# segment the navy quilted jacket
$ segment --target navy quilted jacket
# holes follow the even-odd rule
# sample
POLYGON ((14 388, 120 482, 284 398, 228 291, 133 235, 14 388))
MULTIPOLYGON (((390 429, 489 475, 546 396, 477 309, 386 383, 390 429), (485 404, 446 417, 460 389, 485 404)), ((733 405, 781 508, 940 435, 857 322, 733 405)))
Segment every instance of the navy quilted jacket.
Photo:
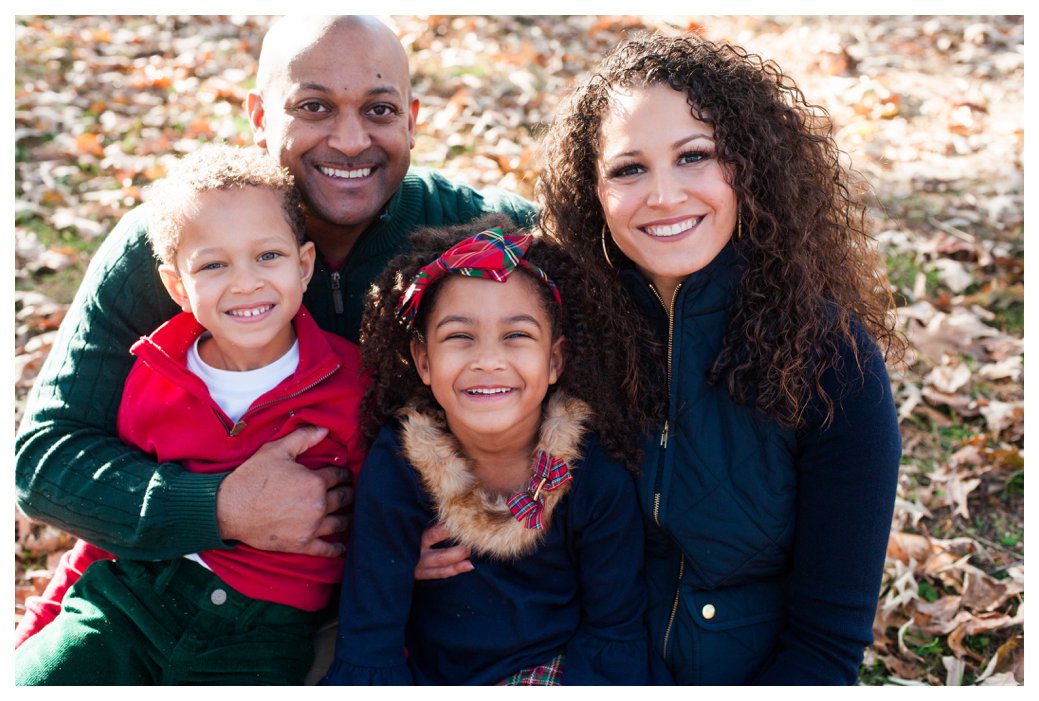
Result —
POLYGON ((723 387, 709 384, 705 376, 720 348, 741 266, 731 244, 710 264, 687 279, 676 293, 671 314, 643 276, 631 269, 621 273, 637 304, 669 347, 669 405, 666 425, 646 442, 647 455, 638 491, 647 523, 646 574, 650 590, 648 617, 652 644, 679 684, 853 684, 864 648, 870 643, 894 501, 900 453, 900 437, 889 382, 880 352, 864 331, 860 338, 861 373, 847 348, 841 372, 829 372, 823 384, 836 403, 834 422, 823 430, 821 406, 809 406, 807 427, 796 432, 784 430, 749 407, 735 404, 723 387))

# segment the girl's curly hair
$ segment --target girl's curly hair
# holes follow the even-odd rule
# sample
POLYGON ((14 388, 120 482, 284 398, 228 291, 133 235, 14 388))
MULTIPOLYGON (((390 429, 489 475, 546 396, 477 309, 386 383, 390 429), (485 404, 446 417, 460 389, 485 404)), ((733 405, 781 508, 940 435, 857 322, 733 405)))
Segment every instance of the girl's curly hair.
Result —
MULTIPOLYGON (((743 237, 733 243, 747 265, 730 307, 730 320, 720 353, 709 372, 713 382, 723 382, 736 402, 751 404, 786 427, 801 427, 807 403, 818 395, 832 420, 834 402, 821 388, 822 374, 839 363, 841 346, 848 343, 858 356, 854 327, 859 321, 888 355, 901 353, 904 342, 895 333, 890 292, 867 228, 866 212, 831 134, 831 121, 823 108, 808 103, 795 82, 774 63, 732 45, 718 45, 692 36, 638 36, 614 50, 559 108, 542 144, 544 169, 537 188, 544 207, 541 226, 566 242, 589 267, 605 268, 600 236, 605 221, 596 192, 602 121, 614 89, 665 85, 685 95, 693 117, 713 127, 719 161, 728 165, 743 224, 743 237)), ((610 259, 631 265, 616 246, 610 244, 610 259)))
MULTIPOLYGON (((565 310, 562 314, 547 286, 538 281, 541 303, 552 320, 554 337, 565 336, 565 366, 557 383, 549 388, 549 395, 558 390, 587 403, 594 411, 591 428, 597 432, 609 455, 636 472, 641 458, 640 435, 655 419, 640 401, 637 340, 643 324, 622 298, 615 305, 626 313, 618 313, 612 301, 618 294, 599 270, 587 270, 559 243, 548 237, 536 235, 524 258, 541 268, 557 285, 565 310)), ((372 285, 362 322, 360 338, 363 362, 372 379, 365 397, 365 431, 369 440, 406 405, 416 406, 424 411, 441 411, 428 387, 423 384, 414 367, 409 344, 415 333, 423 333, 430 311, 434 308, 443 278, 428 286, 411 332, 394 315, 403 291, 422 267, 430 263, 451 246, 488 228, 499 227, 507 234, 525 233, 503 215, 487 215, 467 225, 420 229, 411 236, 411 251, 395 258, 372 285)), ((514 274, 533 275, 520 267, 514 274)))

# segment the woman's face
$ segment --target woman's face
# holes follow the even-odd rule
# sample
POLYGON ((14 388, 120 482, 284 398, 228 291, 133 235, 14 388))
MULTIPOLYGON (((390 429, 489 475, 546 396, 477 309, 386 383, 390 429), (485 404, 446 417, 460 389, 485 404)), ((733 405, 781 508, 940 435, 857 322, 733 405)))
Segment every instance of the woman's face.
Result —
POLYGON ((691 274, 707 265, 725 246, 738 222, 736 195, 729 183, 730 170, 717 160, 713 128, 693 117, 685 95, 666 86, 614 90, 602 123, 597 164, 598 177, 597 192, 609 230, 617 246, 648 277, 665 300, 670 300, 678 285, 691 274))

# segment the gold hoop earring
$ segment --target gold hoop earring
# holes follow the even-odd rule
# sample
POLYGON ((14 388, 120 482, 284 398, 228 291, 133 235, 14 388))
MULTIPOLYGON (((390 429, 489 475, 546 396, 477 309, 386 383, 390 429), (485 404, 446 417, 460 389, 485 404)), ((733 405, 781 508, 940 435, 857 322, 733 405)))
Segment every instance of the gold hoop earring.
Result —
POLYGON ((606 223, 604 222, 601 232, 601 242, 603 254, 608 266, 612 269, 615 267, 612 262, 609 256, 608 252, 605 238, 606 232, 606 223))
POLYGON ((742 217, 741 212, 738 212, 737 238, 737 242, 742 239, 742 217))

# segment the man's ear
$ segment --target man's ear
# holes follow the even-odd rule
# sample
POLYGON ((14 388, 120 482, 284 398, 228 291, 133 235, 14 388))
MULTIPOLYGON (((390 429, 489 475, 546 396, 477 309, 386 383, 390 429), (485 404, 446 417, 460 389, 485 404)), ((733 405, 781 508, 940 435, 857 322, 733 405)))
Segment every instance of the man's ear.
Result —
POLYGON ((316 251, 314 243, 310 241, 306 241, 301 245, 299 253, 300 261, 300 270, 303 289, 305 290, 312 276, 314 271, 316 251))
POLYGON ((248 92, 246 99, 246 108, 253 134, 255 144, 265 150, 267 146, 266 134, 265 111, 263 99, 258 90, 254 89, 248 92))
POLYGON ((413 149, 415 145, 415 131, 417 122, 417 118, 420 106, 418 98, 412 98, 410 103, 409 114, 409 125, 408 125, 410 144, 410 148, 413 149))
POLYGON ((556 383, 561 375, 565 366, 566 358, 566 341, 565 337, 561 336, 553 343, 550 353, 549 366, 549 384, 551 385, 556 383))
POLYGON ((410 344, 411 354, 416 369, 423 383, 427 386, 431 384, 431 377, 429 369, 429 364, 428 351, 425 343, 413 337, 410 344))
POLYGON ((166 289, 176 304, 181 307, 183 311, 191 311, 191 305, 183 281, 174 265, 166 263, 159 265, 158 271, 163 284, 166 289))

